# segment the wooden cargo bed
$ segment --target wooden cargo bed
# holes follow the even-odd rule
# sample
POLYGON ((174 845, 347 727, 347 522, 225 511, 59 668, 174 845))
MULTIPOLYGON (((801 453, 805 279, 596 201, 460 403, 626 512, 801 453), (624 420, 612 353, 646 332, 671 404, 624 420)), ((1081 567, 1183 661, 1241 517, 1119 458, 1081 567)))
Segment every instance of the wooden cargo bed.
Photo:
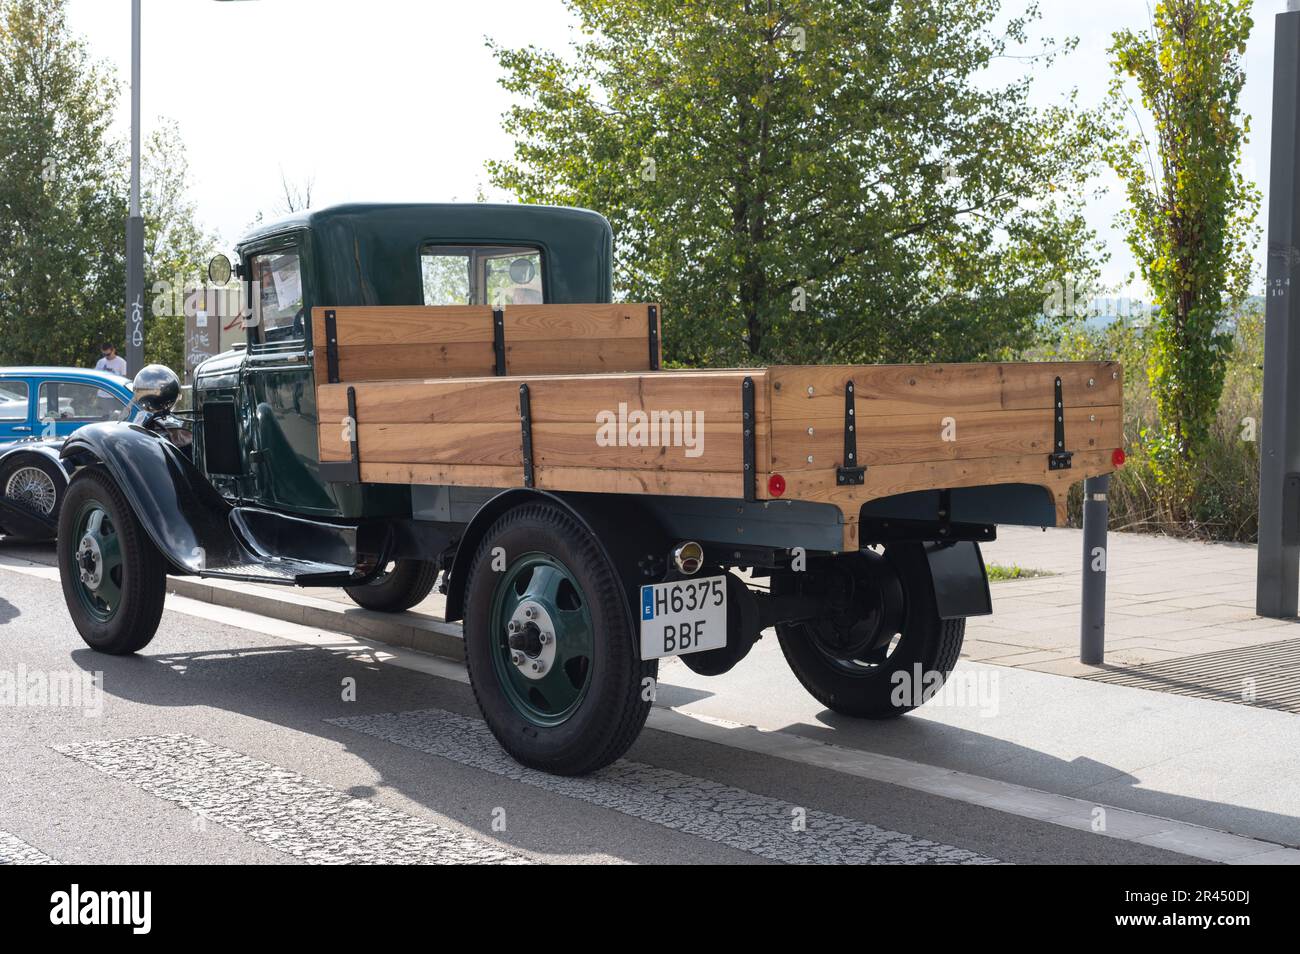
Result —
POLYGON ((868 500, 914 491, 1005 484, 1034 484, 1051 492, 1060 518, 1070 484, 1114 469, 1111 455, 1122 446, 1121 368, 1113 362, 770 367, 732 370, 659 370, 658 309, 652 305, 545 305, 490 308, 316 308, 313 314, 321 463, 329 479, 605 492, 816 501, 838 506, 845 519, 845 547, 856 547, 859 509, 868 500), (1067 468, 1048 463, 1056 448, 1058 379, 1067 468), (858 460, 846 462, 846 425, 850 420, 858 460))

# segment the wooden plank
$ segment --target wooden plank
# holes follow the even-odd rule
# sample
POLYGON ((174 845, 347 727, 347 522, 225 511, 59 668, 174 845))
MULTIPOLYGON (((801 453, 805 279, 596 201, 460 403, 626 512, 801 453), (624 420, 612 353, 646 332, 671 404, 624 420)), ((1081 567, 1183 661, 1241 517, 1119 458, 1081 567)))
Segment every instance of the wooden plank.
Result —
POLYGON ((633 339, 641 342, 648 363, 648 305, 640 303, 617 303, 613 304, 562 304, 506 305, 502 312, 507 345, 518 342, 544 342, 560 340, 579 341, 594 339, 633 339))
POLYGON ((885 416, 1042 408, 1051 408, 1054 396, 1054 377, 1061 374, 1066 407, 1120 405, 1123 388, 1116 362, 1073 362, 1069 363, 1017 363, 851 366, 778 366, 769 368, 773 419, 798 421, 843 416, 845 382, 854 379, 857 413, 864 416, 885 416))
POLYGON ((1038 455, 894 464, 868 468, 864 485, 845 487, 834 485, 833 467, 827 480, 827 472, 795 471, 786 476, 787 484, 783 499, 798 499, 838 504, 846 513, 855 512, 865 500, 925 489, 965 487, 1001 483, 1023 483, 1044 486, 1063 493, 1074 483, 1085 477, 1113 471, 1110 461, 1112 448, 1075 453, 1071 470, 1048 471, 1046 455, 1038 455))
POLYGON ((508 328, 505 337, 507 374, 514 376, 531 374, 636 372, 649 370, 649 340, 626 338, 558 339, 527 341, 513 340, 508 328))
MULTIPOLYGON (((339 348, 339 377, 341 382, 350 382, 435 377, 476 377, 492 374, 495 366, 495 357, 492 344, 489 340, 484 342, 456 342, 441 344, 419 344, 402 346, 384 345, 352 345, 339 348)), ((319 349, 316 353, 318 359, 323 356, 319 349)))
MULTIPOLYGON (((663 471, 613 470, 593 468, 546 467, 538 469, 536 485, 540 489, 633 494, 648 493, 687 496, 740 497, 738 474, 690 473, 686 474, 663 471)), ((474 465, 370 463, 361 464, 361 479, 366 482, 383 483, 499 487, 523 487, 522 469, 474 465)))
MULTIPOLYGON (((635 445, 636 434, 627 434, 628 443, 618 443, 617 427, 601 428, 594 424, 534 424, 532 433, 536 466, 649 470, 677 470, 685 472, 739 471, 742 463, 740 424, 706 425, 702 434, 689 427, 675 428, 658 443, 645 446, 635 445)), ((520 423, 401 424, 367 423, 358 408, 359 425, 356 430, 362 462, 423 463, 455 463, 522 466, 520 423)), ((323 460, 349 460, 350 448, 344 427, 322 423, 319 429, 320 450, 323 460)))
MULTIPOLYGON (((758 369, 749 371, 678 371, 638 374, 460 378, 360 383, 356 385, 358 418, 363 421, 393 423, 448 422, 518 422, 518 386, 528 381, 534 423, 594 423, 597 411, 606 410, 619 414, 619 403, 627 404, 627 413, 675 410, 704 412, 706 424, 741 421, 741 386, 746 375, 758 382, 756 408, 761 421, 766 407, 765 371, 758 369)), ((347 413, 346 384, 318 385, 318 414, 321 421, 341 421, 347 413)))
POLYGON ((404 347, 408 345, 457 343, 493 341, 492 309, 487 306, 349 306, 333 308, 317 307, 312 309, 313 341, 324 345, 324 313, 328 310, 335 310, 338 341, 341 349, 351 345, 392 345, 404 347))
MULTIPOLYGON (((1019 411, 958 411, 942 417, 938 414, 857 418, 857 445, 859 462, 869 467, 883 464, 1050 453, 1054 443, 1054 422, 1050 409, 1019 411)), ((808 422, 777 421, 773 423, 771 469, 784 473, 797 470, 826 470, 843 462, 843 417, 817 420, 808 422)), ((1067 408, 1065 415, 1066 447, 1071 451, 1117 447, 1123 444, 1121 407, 1067 408)))
POLYGON ((1034 362, 1004 365, 1003 409, 1039 408, 1044 406, 1042 395, 1046 394, 1050 398, 1054 393, 1054 379, 1059 374, 1062 379, 1062 396, 1066 408, 1112 405, 1122 404, 1123 388, 1121 368, 1118 362, 1034 362))

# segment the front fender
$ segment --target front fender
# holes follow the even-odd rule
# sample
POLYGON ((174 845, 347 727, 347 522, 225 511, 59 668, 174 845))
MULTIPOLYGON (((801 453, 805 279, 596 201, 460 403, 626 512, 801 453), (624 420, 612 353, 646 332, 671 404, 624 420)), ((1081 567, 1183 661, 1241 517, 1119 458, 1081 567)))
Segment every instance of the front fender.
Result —
POLYGON ((41 457, 51 462, 63 472, 65 479, 71 476, 70 469, 60 456, 60 445, 47 442, 33 442, 26 443, 19 442, 0 451, 0 465, 12 457, 24 455, 33 455, 41 457))
POLYGON ((186 456, 164 436, 133 423, 103 422, 88 425, 75 431, 63 445, 59 456, 74 467, 101 465, 123 493, 149 537, 179 573, 196 574, 205 566, 219 566, 239 561, 241 552, 229 521, 230 507, 186 456))

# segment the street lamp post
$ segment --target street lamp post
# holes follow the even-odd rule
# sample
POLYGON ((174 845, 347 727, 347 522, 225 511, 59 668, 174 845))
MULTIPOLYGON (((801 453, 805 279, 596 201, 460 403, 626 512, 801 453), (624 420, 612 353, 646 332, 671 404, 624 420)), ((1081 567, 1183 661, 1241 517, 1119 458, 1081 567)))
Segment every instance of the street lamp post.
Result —
POLYGON ((128 373, 132 374, 143 368, 144 324, 143 300, 144 294, 144 230, 140 204, 140 162, 141 140, 140 124, 141 42, 141 0, 132 0, 131 22, 132 36, 131 67, 131 141, 129 206, 126 227, 126 262, 125 355, 128 373))

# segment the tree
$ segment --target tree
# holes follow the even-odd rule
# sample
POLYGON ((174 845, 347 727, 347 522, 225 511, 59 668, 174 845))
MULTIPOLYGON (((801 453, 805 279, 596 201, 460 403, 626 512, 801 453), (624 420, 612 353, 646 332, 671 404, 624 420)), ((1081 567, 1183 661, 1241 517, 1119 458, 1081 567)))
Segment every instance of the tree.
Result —
POLYGON ((1187 498, 1192 467, 1206 446, 1223 387, 1226 363, 1233 343, 1228 311, 1245 300, 1252 274, 1252 251, 1258 240, 1259 189, 1245 180, 1238 164, 1250 127, 1238 104, 1245 77, 1241 61, 1252 24, 1249 0, 1166 0, 1156 7, 1149 31, 1116 33, 1111 50, 1116 77, 1112 84, 1111 110, 1116 140, 1105 156, 1125 184, 1129 205, 1124 215, 1127 239, 1156 305, 1147 372, 1158 411, 1159 431, 1149 440, 1159 479, 1172 496, 1187 498), (1154 145, 1142 128, 1140 115, 1126 91, 1126 78, 1135 79, 1141 104, 1153 125, 1154 145), (1137 121, 1136 133, 1124 128, 1125 116, 1137 121))
MULTIPOLYGON (((0 363, 85 365, 95 358, 104 339, 123 344, 125 268, 124 230, 129 173, 125 146, 111 136, 110 125, 120 88, 111 69, 90 59, 84 44, 66 25, 65 0, 0 0, 0 363)), ((146 287, 198 278, 212 241, 197 222, 179 128, 165 119, 147 140, 142 163, 142 212, 144 216, 146 287)), ((178 309, 146 315, 146 358, 181 370, 183 357, 183 320, 178 309)))
POLYGON ((179 125, 173 120, 163 120, 149 136, 142 155, 141 207, 145 226, 145 255, 146 289, 169 290, 171 295, 154 295, 168 302, 171 307, 149 309, 145 328, 145 361, 165 364, 179 375, 183 375, 185 348, 184 300, 186 284, 200 285, 205 281, 206 265, 217 239, 200 225, 194 203, 189 197, 189 172, 179 125))
POLYGON ((122 233, 125 210, 115 178, 122 159, 108 132, 118 87, 109 70, 89 60, 83 43, 67 29, 62 0, 0 0, 0 362, 83 364, 98 354, 98 343, 114 329, 120 338, 125 274, 122 233))
MULTIPOLYGON (((1026 43, 1035 8, 996 29, 999 0, 906 3, 883 0, 568 0, 584 32, 569 56, 536 48, 508 49, 487 41, 505 72, 502 84, 521 98, 503 119, 516 141, 513 159, 488 163, 490 181, 524 201, 586 206, 607 214, 615 228, 619 294, 663 303, 668 356, 675 361, 713 365, 765 362, 978 359, 1002 355, 1031 343, 1052 283, 1094 281, 1100 254, 1080 212, 1084 183, 1095 158, 1088 119, 1069 103, 1042 110, 1028 104, 1029 74, 1002 86, 987 81, 986 68, 1026 43)), ((1026 55, 1024 70, 1044 70, 1055 52, 1026 55)))

